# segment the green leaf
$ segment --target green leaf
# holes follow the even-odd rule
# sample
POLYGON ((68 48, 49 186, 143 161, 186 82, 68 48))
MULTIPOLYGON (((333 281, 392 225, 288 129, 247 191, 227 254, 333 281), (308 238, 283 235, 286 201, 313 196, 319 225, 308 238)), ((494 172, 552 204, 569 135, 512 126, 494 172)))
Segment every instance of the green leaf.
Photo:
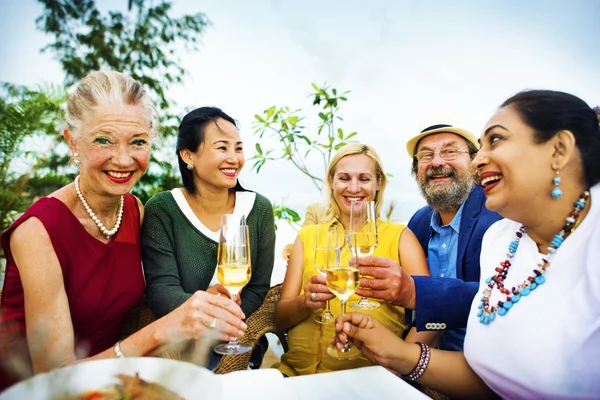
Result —
POLYGON ((337 131, 339 139, 343 139, 344 138, 343 131, 341 128, 338 128, 337 131))
POLYGON ((262 155, 263 154, 262 149, 259 143, 256 143, 255 147, 256 151, 259 155, 262 155))

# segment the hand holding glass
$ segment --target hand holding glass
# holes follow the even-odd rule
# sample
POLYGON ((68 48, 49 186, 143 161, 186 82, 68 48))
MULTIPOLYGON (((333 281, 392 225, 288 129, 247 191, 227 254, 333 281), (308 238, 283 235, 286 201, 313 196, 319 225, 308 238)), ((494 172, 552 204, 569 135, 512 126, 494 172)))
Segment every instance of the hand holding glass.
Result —
MULTIPOLYGON (((340 266, 340 253, 343 246, 344 236, 342 226, 335 224, 329 227, 325 225, 317 225, 316 230, 315 267, 323 276, 326 276, 328 269, 340 266)), ((315 321, 319 323, 328 324, 334 323, 335 318, 330 309, 330 304, 328 300, 325 309, 315 316, 315 321)))
MULTIPOLYGON (((251 275, 251 263, 248 226, 245 223, 244 217, 236 216, 229 214, 221 215, 221 224, 217 258, 218 278, 221 284, 225 286, 231 295, 231 299, 235 302, 239 293, 246 284, 250 281, 251 275)), ((219 345, 214 348, 215 352, 222 355, 231 354, 242 354, 251 351, 252 347, 247 345, 238 343, 235 337, 231 342, 219 345)))

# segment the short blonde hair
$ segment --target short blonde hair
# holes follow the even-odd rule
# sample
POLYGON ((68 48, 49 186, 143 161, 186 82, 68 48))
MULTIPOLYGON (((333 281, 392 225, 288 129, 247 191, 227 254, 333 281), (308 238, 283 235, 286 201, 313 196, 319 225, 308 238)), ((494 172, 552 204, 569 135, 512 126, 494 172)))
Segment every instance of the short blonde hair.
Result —
POLYGON ((387 178, 380 159, 374 148, 365 144, 355 143, 351 143, 342 147, 335 153, 330 162, 325 177, 324 188, 326 192, 327 202, 327 210, 326 215, 330 218, 340 218, 340 208, 333 195, 332 184, 336 167, 340 160, 347 156, 363 154, 369 157, 373 161, 375 168, 377 181, 380 185, 380 189, 376 192, 375 199, 376 215, 379 219, 380 211, 383 205, 383 197, 387 182, 387 178))
POLYGON ((119 72, 113 71, 93 71, 82 79, 73 93, 69 98, 65 117, 68 128, 73 136, 77 137, 81 136, 81 127, 83 119, 98 107, 109 104, 139 106, 143 108, 146 119, 150 128, 150 136, 155 137, 158 131, 159 121, 157 111, 151 103, 149 96, 138 81, 119 72))

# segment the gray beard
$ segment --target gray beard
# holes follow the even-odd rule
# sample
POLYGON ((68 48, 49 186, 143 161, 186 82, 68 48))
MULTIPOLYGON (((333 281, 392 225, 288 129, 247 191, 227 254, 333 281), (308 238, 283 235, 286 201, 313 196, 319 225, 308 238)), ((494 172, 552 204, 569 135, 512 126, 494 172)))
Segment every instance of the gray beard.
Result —
POLYGON ((418 179, 420 190, 428 205, 440 212, 449 212, 456 211, 468 197, 474 185, 474 176, 468 171, 457 171, 450 167, 435 168, 430 168, 423 179, 418 179), (437 182, 430 182, 430 178, 435 174, 448 174, 452 178, 451 182, 435 183, 437 182))

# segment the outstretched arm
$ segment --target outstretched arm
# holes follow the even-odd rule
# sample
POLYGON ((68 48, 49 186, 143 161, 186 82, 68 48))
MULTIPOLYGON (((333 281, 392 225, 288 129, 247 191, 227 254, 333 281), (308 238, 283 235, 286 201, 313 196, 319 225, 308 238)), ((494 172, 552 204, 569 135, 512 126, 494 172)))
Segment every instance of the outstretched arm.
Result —
MULTIPOLYGON (((333 343, 341 350, 345 342, 349 337, 361 350, 363 355, 373 362, 383 366, 397 375, 405 376, 411 373, 419 361, 421 354, 421 347, 416 344, 406 343, 396 336, 372 316, 360 313, 353 313, 340 316, 336 321, 336 329, 338 333, 333 343)), ((496 396, 469 366, 462 352, 454 352, 431 349, 430 359, 424 373, 418 378, 417 382, 432 389, 439 391, 451 397, 480 399, 485 398, 495 398, 496 396)))
MULTIPOLYGON (((47 231, 39 219, 32 217, 15 229, 10 238, 10 249, 21 278, 25 300, 26 334, 34 372, 44 372, 54 368, 71 364, 79 361, 76 355, 74 330, 61 267, 47 231)), ((240 308, 229 299, 208 294, 204 292, 197 292, 180 307, 173 312, 149 325, 122 341, 121 350, 127 356, 139 356, 144 355, 165 344, 178 342, 183 340, 202 337, 211 333, 215 339, 229 340, 233 336, 239 336, 246 327, 242 320, 243 314, 240 308), (215 317, 217 321, 216 329, 208 330, 215 317)), ((115 350, 111 347, 87 359, 110 358, 116 357, 115 350)))

